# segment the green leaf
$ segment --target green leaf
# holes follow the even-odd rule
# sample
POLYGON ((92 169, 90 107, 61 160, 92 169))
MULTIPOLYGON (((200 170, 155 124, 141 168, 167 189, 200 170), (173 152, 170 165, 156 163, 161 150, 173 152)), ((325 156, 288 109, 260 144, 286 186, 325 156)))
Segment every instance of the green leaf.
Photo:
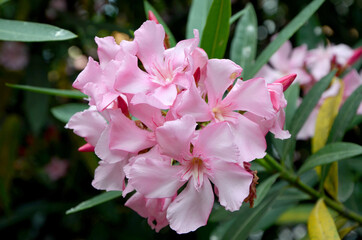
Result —
POLYGON ((11 0, 0 0, 0 5, 1 5, 11 0))
POLYGON ((338 233, 338 232, 332 217, 328 211, 328 210, 323 200, 324 199, 319 199, 312 211, 308 219, 308 231, 310 239, 322 240, 325 239, 334 240, 338 240, 340 239, 338 233))
POLYGON ((254 204, 254 207, 257 207, 264 199, 267 195, 270 189, 276 180, 279 176, 279 174, 274 174, 267 179, 261 182, 258 186, 256 190, 257 190, 257 197, 254 204))
POLYGON ((9 41, 31 42, 54 41, 58 41, 72 39, 78 37, 70 31, 46 24, 37 23, 21 21, 0 19, 0 40, 9 41))
POLYGON ((230 56, 232 60, 243 68, 243 76, 247 70, 248 71, 255 58, 257 45, 257 19, 255 11, 252 4, 248 3, 245 8, 243 17, 238 21, 236 28, 234 37, 231 43, 230 56))
POLYGON ((327 142, 333 142, 340 141, 342 140, 345 133, 351 123, 362 100, 362 85, 355 90, 345 102, 340 109, 338 114, 332 126, 327 142))
POLYGON ((360 155, 362 154, 362 146, 354 143, 339 142, 337 143, 332 143, 328 144, 320 150, 308 158, 299 170, 298 174, 302 173, 314 168, 314 167, 331 163, 337 161, 360 155))
MULTIPOLYGON (((338 182, 339 187, 338 194, 338 200, 341 202, 345 202, 352 194, 354 190, 355 184, 355 178, 354 174, 350 174, 353 173, 348 164, 344 164, 347 162, 339 162, 338 171, 338 176, 339 184, 338 182)), ((353 166, 353 168, 357 168, 357 166, 353 166)), ((352 161, 348 161, 349 164, 352 161)))
POLYGON ((325 0, 315 0, 309 4, 280 32, 277 36, 263 51, 258 57, 252 69, 245 75, 245 79, 250 79, 260 70, 263 65, 267 63, 270 58, 295 32, 313 15, 322 4, 325 0))
POLYGON ((66 211, 66 214, 69 214, 81 211, 95 206, 111 200, 121 196, 123 192, 119 191, 108 191, 110 192, 105 192, 101 194, 83 202, 82 202, 75 207, 72 208, 66 211))
POLYGON ((274 201, 277 197, 281 191, 278 191, 268 196, 264 201, 260 203, 258 207, 254 208, 245 208, 237 217, 233 224, 229 228, 226 232, 222 239, 229 240, 240 240, 247 239, 253 227, 264 215, 269 209, 274 201))
POLYGON ((294 151, 296 141, 296 137, 298 133, 306 121, 312 111, 317 104, 323 92, 326 90, 335 74, 337 70, 334 70, 316 83, 304 98, 302 102, 296 111, 292 119, 291 124, 289 131, 292 137, 286 140, 285 141, 283 155, 282 159, 289 168, 292 164, 292 155, 294 151))
POLYGON ((300 89, 299 83, 293 83, 284 93, 285 97, 287 101, 287 106, 285 110, 285 121, 286 129, 289 129, 292 123, 292 119, 297 109, 297 101, 299 97, 300 89))
POLYGON ((245 8, 241 10, 236 13, 230 17, 229 24, 231 25, 241 17, 245 14, 245 8))
POLYGON ((230 0, 214 0, 210 9, 204 29, 202 36, 200 45, 207 53, 209 58, 223 58, 226 48, 228 40, 229 34, 229 22, 231 14, 231 4, 230 0))
POLYGON ((51 88, 39 87, 25 85, 21 85, 13 84, 6 83, 6 86, 14 88, 38 93, 44 94, 57 96, 71 98, 78 99, 82 99, 87 98, 87 95, 84 94, 76 90, 60 90, 51 88))
POLYGON ((170 30, 159 14, 156 10, 149 2, 145 0, 144 3, 144 8, 146 16, 148 17, 148 12, 150 11, 154 12, 153 13, 156 17, 159 23, 164 27, 165 31, 169 38, 170 44, 171 48, 172 47, 176 46, 176 42, 175 38, 170 30))
POLYGON ((305 44, 308 46, 308 49, 313 49, 318 47, 318 45, 325 42, 325 37, 321 30, 321 32, 316 34, 315 29, 316 29, 320 28, 321 24, 316 15, 312 15, 309 19, 297 32, 295 35, 296 42, 296 46, 299 46, 305 44))
POLYGON ((65 123, 67 123, 69 120, 75 113, 80 112, 88 108, 89 106, 85 104, 73 103, 69 103, 71 104, 66 104, 52 108, 51 111, 55 118, 65 123))
POLYGON ((200 37, 201 36, 202 36, 203 31, 212 2, 212 0, 193 0, 190 9, 188 17, 188 19, 186 27, 186 38, 193 38, 194 36, 193 31, 194 29, 198 29, 200 37))

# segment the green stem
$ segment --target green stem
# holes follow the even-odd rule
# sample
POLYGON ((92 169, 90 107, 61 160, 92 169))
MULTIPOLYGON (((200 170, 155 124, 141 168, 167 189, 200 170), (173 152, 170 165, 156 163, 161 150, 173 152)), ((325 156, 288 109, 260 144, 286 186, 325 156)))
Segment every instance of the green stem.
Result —
POLYGON ((324 195, 307 185, 300 181, 299 177, 293 173, 292 173, 284 168, 271 156, 268 153, 264 158, 274 169, 280 173, 280 177, 287 181, 302 191, 308 194, 314 199, 318 199, 323 198, 325 202, 328 206, 347 218, 355 221, 362 225, 362 216, 348 209, 342 204, 324 195))

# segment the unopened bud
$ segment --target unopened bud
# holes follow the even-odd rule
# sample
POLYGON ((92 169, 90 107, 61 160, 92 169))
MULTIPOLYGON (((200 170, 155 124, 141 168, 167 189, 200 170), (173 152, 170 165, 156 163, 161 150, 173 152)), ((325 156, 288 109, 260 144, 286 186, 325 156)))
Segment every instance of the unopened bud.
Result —
POLYGON ((78 151, 81 152, 94 152, 95 147, 88 143, 86 143, 86 144, 78 148, 78 151))
POLYGON ((361 47, 357 49, 356 49, 353 54, 349 59, 347 62, 347 65, 352 66, 355 62, 359 60, 359 59, 362 55, 362 47, 361 47))
POLYGON ((155 15, 154 14, 150 9, 148 12, 148 19, 157 23, 158 25, 159 23, 155 15))
POLYGON ((297 75, 298 74, 291 74, 286 76, 285 76, 276 80, 274 83, 281 83, 283 86, 283 91, 286 91, 288 88, 292 83, 295 79, 297 75))

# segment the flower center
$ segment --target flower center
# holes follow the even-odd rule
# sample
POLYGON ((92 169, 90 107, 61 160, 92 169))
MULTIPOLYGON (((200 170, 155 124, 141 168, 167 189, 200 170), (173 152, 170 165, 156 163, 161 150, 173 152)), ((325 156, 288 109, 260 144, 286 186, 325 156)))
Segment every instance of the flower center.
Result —
POLYGON ((221 109, 218 107, 214 107, 212 110, 212 112, 214 116, 214 117, 217 121, 217 122, 221 121, 220 122, 225 120, 224 118, 222 109, 221 109))

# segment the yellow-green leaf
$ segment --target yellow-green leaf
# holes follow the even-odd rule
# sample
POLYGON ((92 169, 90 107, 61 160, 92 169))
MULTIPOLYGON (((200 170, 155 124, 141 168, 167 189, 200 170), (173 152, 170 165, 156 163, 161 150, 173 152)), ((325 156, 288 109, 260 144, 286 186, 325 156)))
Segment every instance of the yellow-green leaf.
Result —
MULTIPOLYGON (((313 136, 312 141, 312 152, 314 153, 324 147, 326 143, 331 129, 334 121, 338 113, 339 107, 342 101, 344 89, 344 85, 342 81, 338 78, 333 78, 332 84, 340 84, 338 95, 326 98, 319 110, 316 122, 314 138, 313 136)), ((323 184, 324 187, 328 193, 336 199, 338 196, 338 162, 332 163, 327 176, 323 184)), ((321 171, 321 167, 317 167, 316 170, 319 175, 321 171)))
POLYGON ((356 224, 345 228, 343 228, 340 230, 339 231, 339 235, 342 240, 348 233, 349 233, 353 230, 357 228, 358 226, 358 224, 356 224))
POLYGON ((343 95, 344 85, 342 81, 338 78, 334 78, 331 84, 336 84, 337 81, 340 86, 339 93, 335 96, 326 98, 319 110, 317 117, 315 128, 315 133, 312 139, 312 152, 314 153, 321 149, 321 148, 325 146, 330 130, 333 124, 334 120, 338 113, 339 107, 341 103, 343 95))
POLYGON ((308 233, 311 240, 326 240, 324 239, 333 240, 339 240, 340 238, 336 227, 332 217, 331 216, 323 200, 324 199, 319 199, 316 204, 311 213, 308 219, 308 233))

